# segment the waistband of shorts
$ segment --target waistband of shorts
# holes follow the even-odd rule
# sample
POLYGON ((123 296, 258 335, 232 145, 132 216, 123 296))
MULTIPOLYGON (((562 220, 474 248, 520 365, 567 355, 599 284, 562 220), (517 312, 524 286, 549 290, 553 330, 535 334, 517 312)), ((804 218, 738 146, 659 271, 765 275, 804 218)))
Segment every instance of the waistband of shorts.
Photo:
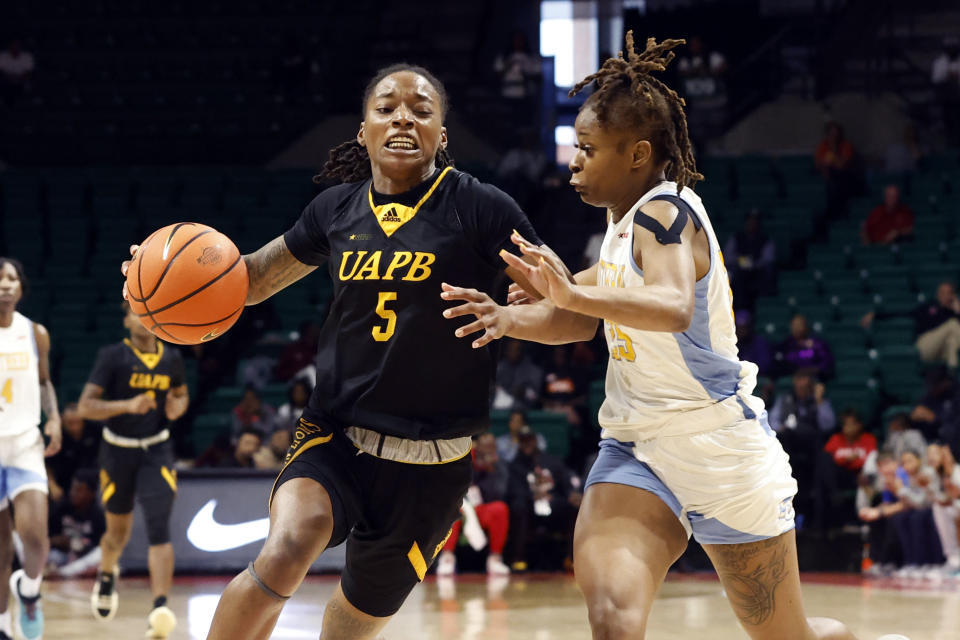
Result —
POLYGON ((170 436, 169 429, 164 429, 160 432, 152 436, 142 439, 125 437, 112 432, 109 428, 103 427, 103 439, 110 444, 116 446, 126 448, 140 448, 145 449, 151 446, 167 441, 170 436))
POLYGON ((390 436, 358 426, 349 426, 344 429, 344 434, 358 449, 375 457, 402 463, 426 465, 446 464, 461 459, 470 453, 473 440, 468 436, 450 439, 420 440, 413 440, 390 436))
POLYGON ((759 419, 759 415, 747 418, 743 409, 745 404, 738 394, 702 407, 684 411, 668 412, 666 417, 654 425, 627 424, 621 425, 602 425, 602 438, 610 438, 625 442, 640 442, 657 439, 661 437, 688 436, 728 427, 739 422, 759 419))

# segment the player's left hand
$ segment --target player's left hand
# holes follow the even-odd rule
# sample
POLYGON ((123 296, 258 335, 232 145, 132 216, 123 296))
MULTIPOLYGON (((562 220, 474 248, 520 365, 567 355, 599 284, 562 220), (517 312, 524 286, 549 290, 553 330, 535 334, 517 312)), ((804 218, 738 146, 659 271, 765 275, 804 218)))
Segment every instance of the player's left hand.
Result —
POLYGON ((50 457, 58 453, 61 448, 62 439, 61 422, 59 419, 48 419, 45 424, 44 430, 44 434, 49 438, 49 442, 44 452, 44 457, 50 457))
POLYGON ((459 328, 455 331, 455 335, 459 338, 481 331, 485 332, 471 344, 472 348, 481 348, 496 339, 502 338, 507 332, 509 328, 508 309, 499 305, 486 294, 475 289, 457 287, 442 282, 441 298, 445 300, 462 300, 466 303, 447 309, 443 312, 444 317, 449 319, 467 315, 472 315, 476 317, 475 321, 459 328))
POLYGON ((514 240, 524 255, 534 258, 534 263, 530 264, 523 259, 503 249, 500 254, 502 259, 511 267, 518 271, 537 291, 542 296, 549 299, 559 308, 567 308, 573 300, 575 295, 575 286, 564 271, 555 264, 555 254, 549 253, 524 241, 520 238, 514 240))

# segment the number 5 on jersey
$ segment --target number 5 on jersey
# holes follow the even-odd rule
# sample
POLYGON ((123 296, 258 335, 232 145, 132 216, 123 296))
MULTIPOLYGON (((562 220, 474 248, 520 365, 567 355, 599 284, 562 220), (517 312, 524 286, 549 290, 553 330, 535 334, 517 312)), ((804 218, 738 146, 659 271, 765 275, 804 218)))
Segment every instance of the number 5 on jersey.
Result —
POLYGON ((380 342, 388 341, 393 335, 395 331, 397 316, 395 311, 386 308, 386 303, 397 299, 397 292, 379 292, 379 297, 376 309, 376 314, 387 321, 385 326, 376 325, 372 329, 372 335, 375 341, 380 342))

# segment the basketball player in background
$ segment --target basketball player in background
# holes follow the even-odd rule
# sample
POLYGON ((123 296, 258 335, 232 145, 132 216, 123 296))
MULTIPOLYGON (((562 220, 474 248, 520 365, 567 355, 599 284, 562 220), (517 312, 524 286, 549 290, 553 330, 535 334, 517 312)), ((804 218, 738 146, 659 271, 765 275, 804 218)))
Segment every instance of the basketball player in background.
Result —
POLYGON ((149 545, 148 561, 153 607, 148 616, 148 637, 165 638, 176 625, 176 616, 167 604, 174 568, 174 554, 169 531, 169 520, 177 488, 173 449, 168 425, 184 414, 189 402, 183 359, 178 351, 158 339, 143 326, 125 302, 123 323, 130 336, 122 341, 101 348, 78 404, 78 411, 84 419, 104 422, 100 459, 100 490, 106 518, 106 530, 100 542, 102 558, 91 600, 94 617, 103 621, 112 619, 119 606, 117 583, 119 572, 117 563, 129 539, 133 520, 134 496, 138 498, 143 509, 149 545))
POLYGON ((53 455, 59 450, 61 442, 61 426, 55 391, 50 379, 49 357, 51 342, 47 329, 16 311, 17 305, 27 291, 27 283, 22 265, 16 259, 0 257, 0 488, 0 610, 0 640, 13 637, 10 612, 6 610, 11 590, 16 609, 13 621, 19 635, 30 640, 41 638, 43 631, 43 616, 40 600, 40 585, 49 547, 48 534, 48 488, 44 457, 53 455), (24 545, 23 568, 9 575, 13 556, 13 526, 24 545), (50 440, 45 450, 39 428, 42 412, 46 417, 44 432, 50 440), (14 514, 12 523, 9 507, 12 501, 14 514))
POLYGON ((450 287, 443 296, 467 302, 450 313, 477 317, 457 333, 485 332, 473 342, 479 347, 502 335, 548 343, 582 340, 593 336, 572 330, 570 315, 602 320, 609 351, 606 396, 598 417, 603 429, 600 453, 589 475, 575 533, 575 575, 586 600, 594 640, 642 640, 655 595, 670 566, 682 555, 691 532, 710 557, 743 629, 755 640, 851 640, 855 637, 839 621, 805 617, 798 567, 792 500, 797 488, 787 457, 769 426, 762 400, 751 395, 756 382, 756 365, 738 360, 730 288, 720 249, 701 199, 690 188, 704 177, 697 172, 680 97, 651 74, 666 69, 680 40, 649 41, 639 54, 628 32, 626 56, 608 59, 598 71, 573 88, 572 95, 595 80, 598 87, 582 106, 575 123, 578 150, 570 163, 571 183, 586 203, 607 209, 607 228, 599 263, 588 270, 589 276, 571 284, 558 263, 515 233, 514 239, 533 265, 504 252, 504 261, 522 273, 546 301, 501 308, 476 291, 450 287))

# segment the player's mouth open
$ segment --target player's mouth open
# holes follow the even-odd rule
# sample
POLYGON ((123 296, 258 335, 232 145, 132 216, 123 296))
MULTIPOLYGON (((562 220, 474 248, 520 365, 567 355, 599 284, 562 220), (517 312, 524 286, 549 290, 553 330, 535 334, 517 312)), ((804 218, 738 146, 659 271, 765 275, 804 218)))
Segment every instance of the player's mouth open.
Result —
POLYGON ((386 148, 393 150, 406 150, 411 151, 419 148, 415 140, 411 137, 404 135, 398 135, 389 139, 386 143, 386 148))

